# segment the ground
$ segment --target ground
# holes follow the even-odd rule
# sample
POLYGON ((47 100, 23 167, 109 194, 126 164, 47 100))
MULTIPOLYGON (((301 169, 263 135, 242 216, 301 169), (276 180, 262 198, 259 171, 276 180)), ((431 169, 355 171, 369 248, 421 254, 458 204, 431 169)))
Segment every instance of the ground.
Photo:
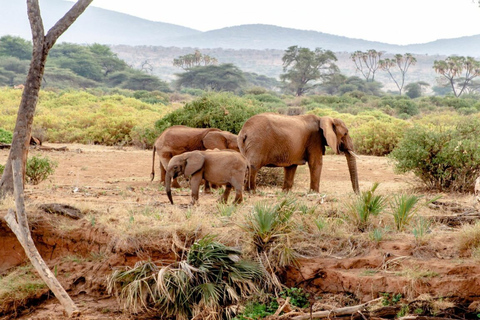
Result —
MULTIPOLYGON (((174 192, 175 205, 171 205, 159 183, 160 171, 155 163, 156 179, 151 183, 152 151, 125 147, 66 144, 46 144, 53 148, 67 147, 67 151, 46 151, 31 149, 30 155, 45 156, 58 162, 58 166, 52 176, 39 185, 26 185, 25 196, 33 236, 42 255, 78 306, 83 319, 133 319, 141 317, 126 313, 116 299, 106 294, 105 279, 114 268, 132 265, 139 260, 173 260, 179 247, 178 228, 200 233, 215 230, 221 239, 234 246, 241 238, 231 237, 232 226, 225 217, 214 217, 218 192, 200 195, 200 205, 189 207, 189 190, 185 188, 174 192), (41 205, 54 203, 68 205, 80 209, 83 217, 77 220, 44 212, 41 205), (148 232, 148 228, 158 228, 157 236, 148 232), (144 240, 138 240, 138 232, 145 232, 144 240), (152 220, 161 221, 157 227, 151 224, 152 220)), ((458 250, 458 235, 463 225, 436 222, 421 242, 413 236, 411 230, 400 233, 392 233, 376 242, 369 235, 328 237, 315 236, 315 240, 298 247, 302 255, 298 268, 289 268, 282 276, 287 285, 301 287, 316 295, 344 297, 354 297, 355 302, 364 302, 380 297, 382 292, 401 294, 407 302, 418 301, 422 297, 460 302, 474 315, 480 298, 480 267, 471 252, 458 250)), ((320 194, 306 193, 309 184, 308 169, 305 165, 298 169, 292 195, 326 214, 337 215, 341 204, 353 196, 345 156, 326 155, 324 159, 320 194)), ((383 157, 361 156, 357 163, 361 190, 369 190, 374 182, 380 182, 378 193, 386 195, 417 192, 418 181, 411 175, 396 174, 390 161, 383 157)), ((0 318, 37 319, 63 319, 63 309, 56 299, 45 290, 44 294, 29 302, 14 301, 11 305, 0 306, 0 318)), ((0 275, 25 262, 23 250, 2 218, 0 224, 0 275)), ((453 216, 458 214, 449 210, 449 206, 468 211, 474 204, 474 195, 442 194, 441 204, 436 210, 426 207, 419 212, 426 217, 453 216)), ((256 194, 247 194, 239 212, 249 211, 255 202, 276 199, 279 195, 280 187, 260 187, 256 194)), ((0 216, 6 215, 8 207, 15 207, 12 201, 1 206, 0 216)), ((0 150, 0 163, 5 163, 8 156, 8 150, 0 150)), ((338 298, 331 298, 330 306, 346 305, 338 298)), ((375 221, 380 226, 385 226, 389 219, 375 221)), ((426 199, 439 194, 423 193, 426 199)))

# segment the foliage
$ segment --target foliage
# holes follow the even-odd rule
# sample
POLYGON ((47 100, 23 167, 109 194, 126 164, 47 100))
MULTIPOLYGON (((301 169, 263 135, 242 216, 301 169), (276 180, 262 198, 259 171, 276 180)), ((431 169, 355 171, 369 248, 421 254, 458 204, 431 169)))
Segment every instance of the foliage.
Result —
POLYGON ((9 144, 12 142, 13 133, 4 129, 0 127, 0 143, 9 144))
MULTIPOLYGON (((114 54, 108 46, 99 44, 83 45, 68 43, 61 43, 55 45, 50 51, 48 60, 45 66, 45 72, 42 85, 43 88, 58 88, 62 89, 81 88, 95 88, 100 86, 111 87, 119 87, 134 90, 158 90, 166 92, 170 91, 168 84, 157 77, 132 68, 114 54)), ((24 83, 32 53, 32 44, 18 37, 5 36, 0 38, 0 85, 12 86, 24 83)))
POLYGON ((438 126, 427 126, 417 125, 405 133, 405 137, 389 156, 395 161, 395 169, 400 173, 413 172, 429 188, 441 191, 448 191, 469 192, 473 191, 474 181, 480 172, 480 117, 464 117, 456 124, 438 126))
POLYGON ((219 93, 210 92, 205 94, 201 97, 185 104, 183 108, 175 110, 156 122, 155 126, 160 132, 173 125, 185 125, 191 127, 202 128, 206 128, 210 127, 217 128, 237 134, 247 119, 256 114, 267 110, 258 101, 249 99, 244 99, 227 92, 219 93))
POLYGON ((213 236, 208 236, 195 242, 187 253, 186 259, 169 265, 159 267, 150 262, 138 262, 134 267, 115 271, 108 279, 108 292, 117 294, 127 308, 133 312, 137 312, 143 309, 154 311, 158 315, 166 318, 175 316, 179 319, 189 319, 209 315, 216 319, 230 316, 234 311, 232 307, 241 300, 246 299, 259 292, 259 285, 263 278, 263 272, 258 264, 240 258, 241 254, 239 250, 229 247, 215 241, 213 236))
POLYGON ((367 82, 373 82, 375 78, 375 73, 380 67, 379 61, 384 52, 381 51, 377 52, 376 50, 372 49, 365 52, 360 51, 356 51, 349 56, 354 63, 356 68, 363 76, 367 82))
POLYGON ((215 65, 219 62, 216 58, 203 54, 199 50, 195 50, 193 54, 184 55, 174 59, 173 65, 181 68, 185 70, 191 69, 191 68, 199 66, 215 65))
POLYGON ((245 77, 240 69, 232 64, 223 64, 216 66, 218 65, 199 66, 188 69, 188 71, 175 75, 179 78, 176 82, 176 88, 179 90, 186 87, 191 88, 206 90, 235 92, 240 90, 246 83, 245 77))
POLYGON ((319 79, 323 80, 327 79, 334 74, 338 72, 338 68, 334 63, 337 59, 334 53, 329 50, 323 50, 317 47, 314 52, 309 49, 296 46, 291 46, 286 50, 282 59, 283 63, 283 70, 285 73, 280 75, 280 79, 284 82, 286 91, 294 94, 297 96, 302 96, 315 86, 310 83, 319 79))
POLYGON ((42 158, 42 157, 33 156, 27 159, 26 168, 26 178, 27 182, 32 183, 30 184, 36 185, 45 180, 54 173, 55 169, 58 165, 57 161, 51 160, 47 157, 42 158))
POLYGON ((406 75, 410 66, 416 64, 417 60, 412 54, 408 53, 403 55, 397 54, 391 59, 387 58, 379 61, 379 65, 381 69, 387 72, 396 85, 399 91, 399 93, 401 96, 405 82, 406 75), (395 76, 394 73, 399 73, 400 75, 395 76), (393 70, 398 69, 398 72, 393 70))
POLYGON ((0 37, 0 56, 9 56, 18 58, 20 60, 30 60, 32 55, 32 43, 22 38, 8 35, 4 36, 0 37))
POLYGON ((286 198, 274 205, 269 204, 265 202, 258 202, 254 204, 253 210, 246 216, 245 221, 240 227, 246 234, 251 247, 255 255, 260 255, 260 259, 267 270, 273 275, 286 266, 292 264, 296 264, 297 255, 290 245, 292 236, 295 229, 295 225, 291 220, 293 214, 296 210, 295 199, 286 198))
POLYGON ((375 191, 380 184, 376 181, 372 186, 370 190, 361 192, 361 194, 355 197, 351 202, 347 204, 347 218, 353 222, 361 232, 365 231, 368 227, 369 221, 370 216, 376 216, 384 210, 387 199, 383 196, 379 195, 375 195, 375 191))
POLYGON ((292 288, 288 288, 281 292, 280 296, 285 299, 288 297, 290 298, 290 302, 292 306, 298 307, 303 309, 309 307, 310 303, 309 298, 309 294, 305 292, 302 288, 298 288, 294 287, 292 288))
POLYGON ((402 231, 412 220, 416 215, 418 211, 417 204, 421 197, 414 195, 401 194, 403 195, 395 195, 391 204, 392 213, 394 220, 394 224, 397 231, 402 231))
POLYGON ((449 86, 452 90, 455 96, 457 97, 461 96, 468 87, 472 80, 480 75, 480 61, 477 60, 471 57, 455 56, 450 56, 443 60, 435 60, 434 63, 433 68, 438 74, 442 75, 445 82, 442 86, 449 86))

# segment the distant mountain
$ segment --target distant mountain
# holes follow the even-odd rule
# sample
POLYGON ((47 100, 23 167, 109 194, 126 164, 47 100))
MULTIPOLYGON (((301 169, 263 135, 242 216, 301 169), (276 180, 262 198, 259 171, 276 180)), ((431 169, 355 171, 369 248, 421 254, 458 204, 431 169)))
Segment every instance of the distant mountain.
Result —
MULTIPOLYGON (((438 55, 458 55, 480 57, 480 35, 450 39, 444 39, 422 44, 403 45, 396 45, 350 38, 313 31, 300 30, 259 24, 235 26, 204 32, 172 24, 151 21, 112 11, 90 6, 66 32, 58 41, 85 44, 98 43, 112 45, 118 45, 178 47, 240 49, 267 50, 265 49, 284 50, 293 45, 314 49, 318 47, 336 52, 353 52, 359 50, 364 51, 372 49, 389 53, 404 53, 438 55)), ((27 39, 31 39, 31 33, 26 11, 26 1, 14 0, 0 0, 0 36, 7 35, 14 35, 27 39)), ((45 27, 47 31, 74 3, 61 0, 41 0, 40 5, 45 27)))
MULTIPOLYGON (((184 37, 202 33, 200 31, 172 24, 150 21, 121 13, 90 6, 86 10, 60 38, 58 42, 67 42, 83 44, 90 44, 94 43, 107 44, 148 45, 160 45, 170 38, 184 37)), ((7 35, 12 35, 31 40, 31 32, 26 9, 26 0, 0 0, 0 36, 7 35)), ((40 0, 40 10, 46 32, 72 7, 73 2, 58 0, 40 0)))

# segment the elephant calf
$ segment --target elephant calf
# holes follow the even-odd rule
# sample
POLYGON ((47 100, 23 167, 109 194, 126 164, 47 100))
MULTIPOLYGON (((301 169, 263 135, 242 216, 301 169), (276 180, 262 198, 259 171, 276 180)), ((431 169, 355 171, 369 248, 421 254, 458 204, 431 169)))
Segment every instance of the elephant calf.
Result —
POLYGON ((191 193, 191 204, 198 202, 199 193, 199 189, 202 179, 212 184, 226 186, 225 190, 219 201, 223 202, 227 202, 232 187, 235 188, 236 195, 233 203, 241 203, 243 199, 242 191, 247 167, 247 162, 244 156, 238 152, 230 150, 216 150, 194 151, 188 152, 172 157, 169 162, 166 170, 165 183, 167 195, 173 205, 171 190, 171 180, 183 174, 185 177, 190 179, 191 193))

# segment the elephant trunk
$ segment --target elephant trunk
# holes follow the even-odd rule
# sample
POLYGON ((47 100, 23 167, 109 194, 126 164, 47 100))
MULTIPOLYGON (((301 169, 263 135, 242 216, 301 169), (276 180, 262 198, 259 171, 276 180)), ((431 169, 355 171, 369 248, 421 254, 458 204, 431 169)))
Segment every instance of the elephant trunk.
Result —
POLYGON ((353 189, 356 194, 360 193, 358 181, 358 175, 355 155, 349 151, 348 150, 345 154, 349 171, 353 189))
POLYGON ((165 184, 167 196, 171 203, 172 204, 174 204, 171 191, 171 185, 172 177, 170 173, 168 172, 167 171, 165 178, 165 184))

